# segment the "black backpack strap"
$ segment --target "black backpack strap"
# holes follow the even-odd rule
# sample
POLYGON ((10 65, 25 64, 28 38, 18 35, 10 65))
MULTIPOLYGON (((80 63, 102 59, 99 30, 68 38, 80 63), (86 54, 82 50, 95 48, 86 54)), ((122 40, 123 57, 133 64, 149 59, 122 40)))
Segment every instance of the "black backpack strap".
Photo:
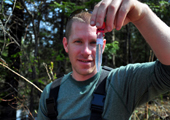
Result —
MULTIPOLYGON (((106 80, 109 73, 109 72, 113 69, 106 66, 104 66, 102 67, 102 71, 98 84, 97 83, 96 88, 93 94, 93 99, 91 105, 91 115, 90 120, 102 120, 102 116, 104 105, 104 100, 106 95, 105 90, 106 80)), ((57 105, 56 101, 58 97, 59 90, 61 82, 61 81, 63 77, 62 77, 60 78, 59 78, 53 82, 50 88, 50 92, 49 97, 50 98, 46 99, 47 110, 48 112, 48 116, 50 119, 51 120, 57 120, 57 117, 58 113, 56 107, 57 109, 57 105)))
POLYGON ((57 117, 58 113, 56 107, 57 109, 57 104, 56 99, 57 101, 60 86, 61 82, 61 81, 63 77, 57 79, 51 84, 49 97, 50 98, 46 99, 46 103, 48 114, 48 118, 49 116, 50 120, 57 120, 57 117))
POLYGON ((104 102, 106 94, 105 88, 106 82, 107 77, 109 73, 112 69, 112 68, 105 66, 102 67, 102 72, 100 77, 99 80, 99 81, 93 94, 93 98, 91 104, 91 115, 90 120, 102 120, 102 115, 104 107, 104 102))

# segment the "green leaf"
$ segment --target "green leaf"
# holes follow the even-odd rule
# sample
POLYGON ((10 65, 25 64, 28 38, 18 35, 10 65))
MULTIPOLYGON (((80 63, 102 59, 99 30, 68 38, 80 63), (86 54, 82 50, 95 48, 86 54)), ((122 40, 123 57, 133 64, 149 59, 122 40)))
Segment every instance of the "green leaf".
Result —
POLYGON ((51 67, 52 71, 54 67, 54 63, 52 62, 51 62, 51 67))
POLYGON ((38 82, 44 85, 46 84, 41 80, 38 80, 38 82))
POLYGON ((108 55, 106 56, 110 59, 112 59, 113 54, 116 54, 116 51, 119 50, 119 45, 118 41, 115 41, 111 43, 107 43, 105 47, 105 52, 104 53, 108 55))
POLYGON ((61 55, 57 55, 56 60, 57 61, 61 61, 65 59, 65 57, 62 53, 61 55))
POLYGON ((33 72, 32 71, 31 67, 30 69, 28 69, 29 72, 33 72))
POLYGON ((38 60, 34 60, 35 63, 38 63, 38 60))
POLYGON ((35 113, 38 114, 37 110, 34 110, 35 113))
POLYGON ((62 5, 54 1, 55 7, 60 7, 58 8, 62 7, 62 5))
POLYGON ((18 5, 14 6, 19 9, 23 9, 19 6, 18 5))

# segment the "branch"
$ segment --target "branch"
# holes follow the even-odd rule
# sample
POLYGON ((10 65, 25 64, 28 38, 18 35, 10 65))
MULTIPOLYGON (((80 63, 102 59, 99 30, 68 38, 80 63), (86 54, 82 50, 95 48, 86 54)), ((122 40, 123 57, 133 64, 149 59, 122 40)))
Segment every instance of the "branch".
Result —
POLYGON ((15 92, 17 92, 19 91, 10 84, 11 83, 5 82, 0 82, 2 84, 7 84, 12 88, 13 88, 15 92))
POLYGON ((13 12, 15 8, 16 2, 16 0, 14 2, 14 4, 13 9, 6 22, 5 23, 5 28, 7 24, 10 19, 10 17, 11 17, 13 12))
MULTIPOLYGON (((6 32, 5 28, 7 28, 7 24, 10 19, 15 8, 16 2, 16 0, 14 2, 13 9, 8 18, 7 17, 7 21, 6 21, 4 26, 3 27, 3 23, 0 19, 0 23, 2 24, 0 27, 1 28, 3 29, 4 35, 4 43, 3 47, 1 51, 1 55, 5 47, 6 39, 6 33, 13 39, 16 44, 20 47, 19 43, 8 33, 6 32)), ((5 18, 5 15, 4 16, 5 18)))
POLYGON ((46 69, 46 71, 51 82, 51 80, 52 80, 48 70, 47 65, 48 64, 44 63, 43 64, 46 69))
POLYGON ((6 68, 17 75, 22 78, 26 81, 32 85, 38 90, 41 92, 44 92, 42 90, 33 83, 24 77, 22 76, 18 73, 14 71, 10 68, 4 64, 0 62, 0 65, 6 68))
POLYGON ((24 7, 28 13, 33 19, 34 17, 34 16, 27 8, 25 4, 24 0, 21 1, 24 7))
POLYGON ((33 30, 35 37, 35 54, 34 52, 35 60, 37 58, 38 46, 37 45, 38 37, 38 33, 36 29, 36 26, 34 22, 34 15, 30 12, 25 4, 24 0, 21 0, 22 3, 24 7, 28 13, 31 17, 33 26, 33 30))
MULTIPOLYGON (((4 35, 4 39, 6 42, 6 36, 5 38, 6 34, 8 35, 20 48, 20 44, 8 33, 5 29, 5 25, 4 27, 3 24, 1 20, 0 19, 0 23, 2 23, 2 25, 0 27, 1 28, 3 29, 4 35)), ((5 46, 5 42, 4 41, 4 45, 3 50, 5 46)))

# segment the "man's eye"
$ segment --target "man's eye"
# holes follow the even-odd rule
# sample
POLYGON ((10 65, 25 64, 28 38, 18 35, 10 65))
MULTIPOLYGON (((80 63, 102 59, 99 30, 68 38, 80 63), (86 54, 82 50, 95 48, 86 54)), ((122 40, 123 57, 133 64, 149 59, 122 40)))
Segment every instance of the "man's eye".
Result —
POLYGON ((82 43, 82 42, 78 40, 76 41, 74 42, 76 43, 82 43))
POLYGON ((91 44, 96 44, 96 41, 92 41, 91 44))

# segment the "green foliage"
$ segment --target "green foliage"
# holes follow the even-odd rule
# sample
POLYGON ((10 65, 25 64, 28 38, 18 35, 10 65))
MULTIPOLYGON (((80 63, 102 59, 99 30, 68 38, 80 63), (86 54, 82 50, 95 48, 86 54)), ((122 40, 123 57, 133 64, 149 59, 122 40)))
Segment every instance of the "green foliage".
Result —
POLYGON ((15 58, 22 55, 22 53, 21 52, 17 52, 17 53, 10 56, 13 58, 15 58))
MULTIPOLYGON (((167 14, 169 10, 166 8, 168 8, 170 4, 166 1, 160 1, 157 3, 149 2, 145 3, 149 5, 148 6, 157 14, 158 14, 164 15, 167 14)), ((164 16, 160 16, 161 18, 164 16)), ((158 16, 159 16, 160 15, 158 15, 158 16)))
MULTIPOLYGON (((55 2, 57 1, 52 1, 49 3, 43 1, 33 0, 25 0, 24 2, 31 8, 30 12, 35 16, 32 18, 24 8, 24 16, 23 25, 25 31, 21 45, 21 52, 12 55, 13 59, 20 55, 21 62, 20 67, 20 74, 36 83, 42 89, 50 82, 58 77, 63 75, 71 70, 71 66, 67 54, 63 51, 62 40, 65 30, 65 25, 69 15, 74 11, 78 9, 86 9, 91 10, 95 3, 99 2, 101 0, 89 0, 85 2, 80 1, 70 2, 70 0, 55 2), (47 63, 48 71, 52 80, 50 81, 43 63, 47 63), (32 79, 33 73, 33 66, 35 67, 36 77, 35 79, 32 79), (38 47, 37 57, 35 54, 36 44, 38 47), (32 21, 36 22, 35 23, 34 29, 32 21), (38 37, 36 42, 35 36, 38 37)), ((131 58, 133 63, 137 62, 141 62, 148 61, 149 57, 148 56, 150 48, 149 48, 139 32, 134 26, 130 26, 128 30, 124 27, 119 31, 115 31, 115 37, 116 41, 106 44, 104 55, 104 59, 108 65, 112 65, 113 60, 112 59, 114 53, 116 60, 116 66, 126 65, 125 60, 127 57, 127 40, 130 40, 130 52, 131 58)), ((170 25, 170 10, 169 3, 165 1, 159 1, 151 0, 147 3, 155 13, 164 21, 170 25)), ((27 99, 25 103, 28 106, 31 90, 31 85, 21 80, 20 79, 19 84, 22 84, 22 87, 19 87, 19 91, 18 95, 25 95, 27 99)), ((3 21, 7 20, 8 16, 5 16, 12 5, 7 3, 2 4, 2 9, 0 9, 0 19, 3 21)), ((8 51, 8 47, 10 46, 6 46, 1 55, 1 57, 9 64, 8 51)), ((7 74, 7 70, 0 66, 0 71, 1 75, 0 77, 0 81, 4 80, 7 74)), ((4 37, 0 35, 0 45, 4 45, 4 37)), ((18 3, 17 3, 16 6, 17 9, 21 9, 25 7, 18 3)), ((12 41, 8 38, 6 41, 5 45, 9 44, 12 41)), ((37 102, 39 99, 37 96, 38 96, 35 91, 34 95, 37 102)), ((112 41, 112 33, 109 38, 108 40, 112 41)), ((10 31, 10 27, 5 30, 10 31)), ((11 0, 9 1, 12 3, 15 1, 11 0)), ((11 19, 10 19, 8 24, 10 25, 11 19)), ((35 106, 38 104, 34 102, 35 106)), ((139 111, 135 111, 136 113, 139 111)))
POLYGON ((22 9, 20 5, 16 5, 15 7, 19 9, 22 9))
POLYGON ((85 9, 85 6, 84 5, 78 6, 77 7, 76 3, 70 2, 66 2, 62 1, 61 3, 58 3, 54 1, 54 4, 50 4, 51 7, 58 8, 64 11, 65 11, 65 15, 69 17, 70 14, 74 11, 78 9, 85 9))
POLYGON ((52 73, 53 75, 53 71, 54 65, 52 61, 49 67, 51 75, 52 73))
POLYGON ((56 77, 56 73, 53 73, 54 69, 54 63, 52 61, 49 67, 50 73, 52 77, 53 81, 54 80, 58 77, 56 77))
POLYGON ((84 3, 86 7, 91 6, 89 5, 94 5, 94 4, 99 2, 101 0, 89 0, 91 1, 87 1, 84 3))
POLYGON ((42 79, 39 79, 38 82, 44 85, 45 85, 45 84, 42 79))
POLYGON ((119 50, 119 42, 117 41, 115 41, 111 43, 107 43, 105 47, 105 52, 110 60, 111 59, 112 59, 113 54, 116 54, 116 51, 119 50))
POLYGON ((62 53, 61 55, 57 55, 56 60, 57 61, 61 61, 65 59, 65 57, 62 53))

